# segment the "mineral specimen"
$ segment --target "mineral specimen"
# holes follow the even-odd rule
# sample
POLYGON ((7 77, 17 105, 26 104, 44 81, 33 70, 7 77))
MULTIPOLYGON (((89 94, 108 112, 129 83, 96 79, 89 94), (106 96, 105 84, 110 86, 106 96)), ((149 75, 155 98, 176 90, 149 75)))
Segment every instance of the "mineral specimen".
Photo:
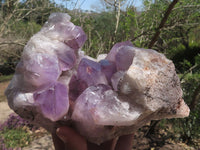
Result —
POLYGON ((134 132, 140 127, 151 120, 166 118, 185 117, 189 115, 189 109, 182 99, 182 92, 179 80, 172 62, 163 55, 153 50, 134 47, 130 41, 115 44, 109 53, 101 55, 96 59, 90 57, 84 54, 81 48, 86 40, 86 36, 83 30, 79 27, 70 22, 70 15, 62 13, 53 13, 40 31, 32 37, 25 47, 21 59, 16 68, 15 74, 10 84, 5 92, 7 96, 9 105, 16 113, 38 125, 42 126, 52 133, 58 127, 64 125, 69 125, 76 130, 90 141, 99 144, 114 137, 134 132))

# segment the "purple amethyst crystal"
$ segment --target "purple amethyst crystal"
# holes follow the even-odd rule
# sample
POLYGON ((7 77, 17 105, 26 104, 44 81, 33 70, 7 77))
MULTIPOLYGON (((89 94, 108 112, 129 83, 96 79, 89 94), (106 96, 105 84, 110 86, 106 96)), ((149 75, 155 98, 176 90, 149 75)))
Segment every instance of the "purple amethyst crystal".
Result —
POLYGON ((30 56, 28 56, 24 54, 23 57, 23 58, 19 63, 16 68, 16 73, 19 74, 20 78, 19 82, 21 82, 21 83, 20 87, 24 90, 26 91, 39 90, 50 86, 56 82, 59 77, 61 73, 60 66, 59 68, 59 63, 56 57, 46 54, 39 53, 35 53, 30 56))
POLYGON ((115 62, 116 62, 116 66, 118 71, 124 71, 128 70, 128 69, 132 63, 134 58, 134 52, 132 51, 132 47, 127 47, 129 46, 125 47, 126 46, 122 47, 121 47, 116 55, 115 62))
POLYGON ((140 109, 137 108, 133 109, 129 109, 131 108, 131 104, 126 101, 121 100, 122 98, 108 86, 104 85, 100 85, 96 86, 92 86, 88 88, 80 95, 76 101, 76 104, 72 115, 72 119, 78 121, 83 121, 85 117, 86 116, 92 120, 88 120, 86 121, 94 122, 94 124, 99 125, 106 125, 121 126, 126 125, 124 126, 131 125, 141 114, 140 109))
POLYGON ((74 49, 78 49, 82 47, 85 42, 87 38, 84 32, 81 27, 76 26, 75 29, 74 29, 72 34, 73 38, 70 40, 66 42, 65 43, 70 46, 70 47, 74 49))
POLYGON ((15 75, 11 82, 11 83, 7 90, 8 95, 8 99, 12 99, 9 104, 11 108, 15 109, 15 105, 19 107, 25 105, 33 105, 37 111, 47 118, 53 121, 56 121, 63 117, 68 113, 69 105, 68 83, 72 75, 73 68, 77 66, 77 62, 78 56, 77 50, 83 45, 86 39, 86 35, 81 28, 76 26, 70 22, 70 18, 67 14, 59 13, 53 13, 45 24, 41 31, 34 35, 27 44, 24 49, 23 54, 21 60, 17 66, 15 75), (57 82, 62 80, 62 83, 57 82))
POLYGON ((75 101, 80 94, 88 87, 87 83, 80 79, 75 75, 73 75, 70 81, 69 86, 69 96, 70 100, 71 100, 75 101))
POLYGON ((106 58, 108 60, 115 63, 116 65, 117 70, 120 71, 124 71, 128 70, 128 69, 132 63, 135 54, 134 53, 132 50, 133 45, 132 44, 130 41, 126 41, 128 42, 123 42, 115 44, 111 50, 108 54, 106 58))
POLYGON ((86 58, 83 58, 79 64, 78 69, 78 78, 87 83, 88 86, 96 85, 100 84, 104 84, 107 85, 108 83, 105 75, 102 71, 101 69, 101 65, 97 62, 95 62, 86 58))
POLYGON ((35 101, 35 103, 39 108, 44 116, 48 118, 53 121, 56 121, 60 119, 66 114, 67 114, 69 106, 69 102, 67 89, 64 84, 59 83, 57 83, 51 87, 50 88, 43 91, 37 92, 34 93, 33 97, 35 101))
POLYGON ((57 127, 64 125, 69 125, 91 142, 99 144, 113 138, 133 132, 144 125, 151 120, 166 118, 185 117, 189 115, 189 109, 182 98, 182 92, 179 79, 176 73, 173 63, 163 55, 153 50, 134 47, 130 41, 115 44, 109 53, 100 55, 97 59, 92 58, 84 54, 81 48, 86 40, 86 36, 81 27, 75 26, 70 20, 70 15, 63 13, 53 13, 40 31, 31 38, 25 47, 20 61, 16 68, 16 72, 6 91, 9 106, 17 113, 21 116, 44 128, 53 133, 57 127))
POLYGON ((111 78, 113 74, 117 71, 116 68, 116 64, 115 63, 105 59, 103 60, 102 60, 98 63, 100 63, 102 72, 104 73, 109 83, 111 80, 111 78))
POLYGON ((73 68, 76 62, 76 56, 74 50, 70 48, 66 47, 67 48, 63 51, 57 51, 57 55, 59 60, 61 70, 64 71, 66 71, 72 68, 72 66, 73 68))
POLYGON ((116 61, 116 56, 117 54, 120 49, 121 48, 125 46, 125 47, 128 46, 133 46, 131 42, 129 41, 125 41, 127 42, 116 43, 112 48, 108 54, 106 58, 107 59, 114 62, 116 61))

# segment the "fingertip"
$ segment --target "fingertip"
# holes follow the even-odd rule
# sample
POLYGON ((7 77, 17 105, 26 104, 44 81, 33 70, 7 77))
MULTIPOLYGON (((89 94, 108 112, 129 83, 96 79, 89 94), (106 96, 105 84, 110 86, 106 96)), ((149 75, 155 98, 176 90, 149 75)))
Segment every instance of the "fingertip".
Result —
POLYGON ((58 134, 60 132, 60 128, 57 128, 56 130, 56 134, 58 134))
POLYGON ((82 150, 86 150, 87 148, 87 144, 85 139, 74 130, 72 128, 68 127, 64 126, 66 127, 60 127, 56 129, 56 133, 57 135, 66 145, 68 147, 71 149, 82 150), (80 145, 78 144, 76 143, 80 143, 80 145))
POLYGON ((63 141, 54 133, 52 133, 52 139, 54 144, 55 150, 62 150, 60 149, 64 150, 65 149, 65 145, 63 141))
POLYGON ((128 135, 124 135, 120 137, 119 138, 116 145, 116 150, 132 150, 132 143, 134 138, 134 134, 130 134, 128 135))
POLYGON ((68 137, 67 129, 68 130, 67 128, 60 127, 56 129, 56 135, 64 142, 65 142, 69 139, 67 139, 68 137))

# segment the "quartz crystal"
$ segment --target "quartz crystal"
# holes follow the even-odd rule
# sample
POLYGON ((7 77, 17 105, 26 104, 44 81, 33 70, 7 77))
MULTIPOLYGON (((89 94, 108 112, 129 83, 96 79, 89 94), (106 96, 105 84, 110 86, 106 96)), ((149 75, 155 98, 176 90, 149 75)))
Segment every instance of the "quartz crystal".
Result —
POLYGON ((19 75, 18 82, 21 82, 20 87, 22 89, 26 91, 38 90, 49 86, 50 85, 54 84, 59 77, 61 73, 60 66, 59 68, 59 63, 58 59, 54 56, 48 55, 49 54, 35 53, 34 55, 34 52, 31 56, 23 55, 23 59, 19 62, 16 68, 16 74, 18 74, 19 75))
POLYGON ((107 79, 108 82, 111 82, 111 78, 116 71, 117 71, 116 68, 116 64, 115 63, 105 59, 103 60, 102 60, 99 62, 101 66, 101 70, 105 75, 107 79))
POLYGON ((135 107, 130 105, 133 105, 127 101, 123 101, 123 97, 121 97, 108 86, 104 85, 99 85, 97 86, 91 86, 89 87, 77 98, 75 108, 72 115, 72 120, 81 121, 85 120, 85 114, 86 112, 88 117, 92 119, 91 121, 95 123, 94 124, 98 125, 102 125, 123 126, 127 126, 132 125, 134 121, 138 119, 138 118, 141 114, 141 110, 137 108, 132 109, 131 107, 135 107))
POLYGON ((83 58, 80 62, 78 66, 78 78, 82 79, 81 80, 86 82, 88 86, 96 85, 101 84, 106 84, 104 85, 108 84, 107 81, 105 74, 103 73, 101 67, 100 63, 90 60, 86 58, 83 58))
POLYGON ((97 59, 86 56, 81 49, 85 42, 87 37, 81 27, 75 25, 70 21, 71 17, 67 14, 63 13, 52 13, 49 18, 40 31, 31 38, 25 47, 20 61, 17 66, 15 74, 6 91, 9 106, 22 117, 27 119, 53 133, 58 126, 69 125, 91 142, 98 144, 119 136, 134 132, 148 122, 152 120, 167 118, 185 117, 189 115, 189 109, 182 98, 182 92, 179 79, 176 73, 173 62, 165 57, 164 55, 153 50, 134 47, 130 41, 116 43, 108 54, 100 54, 97 59))
POLYGON ((46 117, 53 121, 57 121, 58 120, 68 112, 69 104, 69 100, 68 96, 67 89, 64 85, 60 83, 56 83, 56 84, 48 89, 43 91, 37 92, 34 93, 33 97, 35 101, 35 104, 38 105, 41 110, 42 114, 46 117))

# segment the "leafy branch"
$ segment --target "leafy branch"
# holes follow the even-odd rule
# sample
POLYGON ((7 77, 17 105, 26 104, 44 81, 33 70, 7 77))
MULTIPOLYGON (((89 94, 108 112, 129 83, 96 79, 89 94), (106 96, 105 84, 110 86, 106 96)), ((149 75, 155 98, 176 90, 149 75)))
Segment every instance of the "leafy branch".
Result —
POLYGON ((169 6, 167 10, 164 15, 164 16, 161 21, 159 27, 155 30, 157 30, 155 34, 149 44, 148 48, 152 48, 155 43, 157 40, 160 34, 161 29, 163 28, 172 10, 176 4, 179 0, 173 0, 173 1, 169 6))

